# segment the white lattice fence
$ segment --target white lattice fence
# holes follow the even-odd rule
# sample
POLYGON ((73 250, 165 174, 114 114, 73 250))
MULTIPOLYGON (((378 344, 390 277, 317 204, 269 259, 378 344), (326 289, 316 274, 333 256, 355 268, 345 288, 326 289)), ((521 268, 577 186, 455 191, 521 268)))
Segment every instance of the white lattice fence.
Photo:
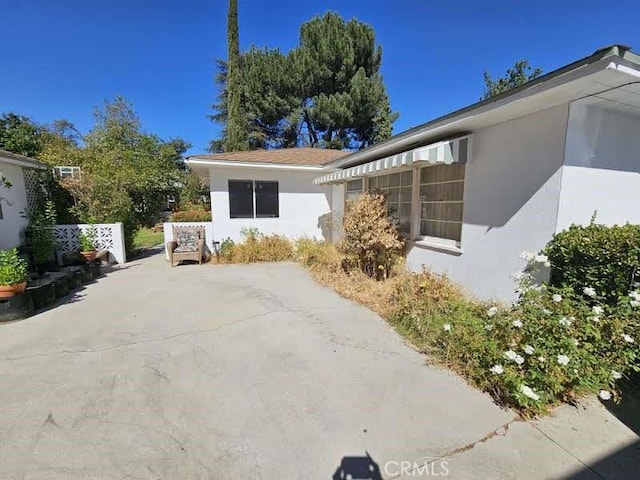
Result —
POLYGON ((188 227, 190 226, 205 227, 205 243, 208 247, 210 252, 214 252, 213 243, 213 222, 167 222, 163 224, 163 228, 165 247, 165 256, 167 260, 169 259, 167 250, 166 249, 166 244, 170 241, 174 240, 173 235, 173 226, 180 227, 188 227))
POLYGON ((42 177, 42 171, 30 168, 23 168, 23 172, 25 187, 27 202, 26 214, 32 214, 37 208, 38 198, 42 196, 42 187, 41 183, 42 177))
POLYGON ((80 247, 79 238, 80 232, 85 232, 94 226, 96 237, 95 246, 97 250, 108 250, 117 263, 126 263, 126 257, 123 226, 121 222, 111 224, 97 224, 93 225, 85 224, 55 225, 54 230, 54 236, 58 249, 58 253, 77 251, 80 247))

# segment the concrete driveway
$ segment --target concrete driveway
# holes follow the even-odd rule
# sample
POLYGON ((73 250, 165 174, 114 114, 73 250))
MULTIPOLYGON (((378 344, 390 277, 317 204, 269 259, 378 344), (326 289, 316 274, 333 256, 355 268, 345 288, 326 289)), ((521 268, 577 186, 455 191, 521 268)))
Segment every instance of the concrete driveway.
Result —
POLYGON ((640 467, 638 436, 594 401, 586 409, 560 408, 556 417, 534 424, 521 421, 512 412, 499 409, 486 397, 446 370, 425 365, 425 358, 408 347, 381 318, 316 284, 303 269, 289 263, 243 266, 182 266, 171 269, 160 254, 128 264, 98 280, 68 302, 25 321, 0 325, 0 479, 76 479, 316 479, 351 478, 415 478, 447 475, 451 478, 633 478, 640 467))

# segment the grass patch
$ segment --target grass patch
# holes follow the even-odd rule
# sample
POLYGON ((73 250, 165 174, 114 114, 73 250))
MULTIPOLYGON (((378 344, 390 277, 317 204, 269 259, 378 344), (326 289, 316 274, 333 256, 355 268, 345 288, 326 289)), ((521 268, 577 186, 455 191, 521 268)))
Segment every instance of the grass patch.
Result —
POLYGON ((142 228, 136 232, 133 243, 134 245, 134 249, 147 248, 153 247, 160 244, 164 243, 164 235, 162 231, 158 232, 154 232, 151 228, 142 228))

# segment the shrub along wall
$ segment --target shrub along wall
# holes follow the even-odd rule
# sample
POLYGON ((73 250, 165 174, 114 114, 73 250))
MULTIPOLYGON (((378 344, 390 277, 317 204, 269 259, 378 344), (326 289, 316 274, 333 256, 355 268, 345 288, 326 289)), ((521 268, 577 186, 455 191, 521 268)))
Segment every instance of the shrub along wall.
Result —
POLYGON ((306 242, 297 246, 298 259, 309 268, 320 282, 330 286, 342 295, 375 310, 395 326, 398 331, 432 359, 448 366, 463 376, 473 385, 489 393, 500 404, 516 408, 526 415, 542 413, 559 402, 571 402, 583 395, 593 393, 605 401, 615 401, 619 395, 617 381, 639 370, 640 310, 640 286, 634 277, 638 242, 629 240, 636 228, 593 226, 572 228, 569 233, 559 234, 545 250, 550 253, 525 253, 526 269, 518 275, 520 300, 509 306, 474 301, 462 294, 460 289, 445 278, 426 271, 419 274, 406 272, 396 266, 385 281, 375 281, 344 260, 344 254, 329 244, 306 242), (554 272, 554 284, 542 285, 534 283, 540 265, 550 266, 554 272), (612 264, 603 270, 605 279, 596 274, 607 255, 611 255, 612 264), (587 244, 585 257, 580 257, 577 237, 587 244), (567 268, 571 274, 558 275, 558 268, 567 268))

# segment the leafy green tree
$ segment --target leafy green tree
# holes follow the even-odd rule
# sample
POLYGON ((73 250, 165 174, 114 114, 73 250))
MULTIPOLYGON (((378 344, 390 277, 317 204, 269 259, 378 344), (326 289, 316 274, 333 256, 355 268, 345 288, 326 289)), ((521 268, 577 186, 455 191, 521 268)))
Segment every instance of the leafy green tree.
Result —
POLYGON ((508 68, 506 74, 502 77, 494 80, 488 72, 484 72, 485 91, 483 95, 482 99, 487 99, 522 85, 538 77, 542 74, 542 70, 538 68, 533 69, 527 60, 520 60, 515 62, 513 68, 508 68))
POLYGON ((241 58, 239 47, 238 18, 238 5, 237 0, 229 0, 227 34, 228 48, 227 97, 228 115, 227 119, 225 149, 227 151, 240 151, 249 149, 248 139, 247 122, 243 102, 243 86, 241 58))
MULTIPOLYGON (((278 148, 304 145, 325 148, 362 148, 391 136, 393 123, 398 115, 392 111, 380 71, 382 51, 375 41, 375 33, 371 27, 354 19, 346 23, 338 14, 328 13, 302 25, 299 45, 287 54, 274 50, 253 47, 242 55, 244 98, 250 148, 278 148)), ((223 125, 223 139, 228 135, 229 113, 225 101, 228 82, 227 63, 218 61, 216 81, 220 93, 211 118, 223 125)), ((211 151, 220 151, 221 140, 214 140, 211 145, 211 151)))
POLYGON ((0 149, 29 157, 35 158, 41 150, 42 144, 43 127, 37 124, 27 117, 10 112, 0 115, 0 149))

